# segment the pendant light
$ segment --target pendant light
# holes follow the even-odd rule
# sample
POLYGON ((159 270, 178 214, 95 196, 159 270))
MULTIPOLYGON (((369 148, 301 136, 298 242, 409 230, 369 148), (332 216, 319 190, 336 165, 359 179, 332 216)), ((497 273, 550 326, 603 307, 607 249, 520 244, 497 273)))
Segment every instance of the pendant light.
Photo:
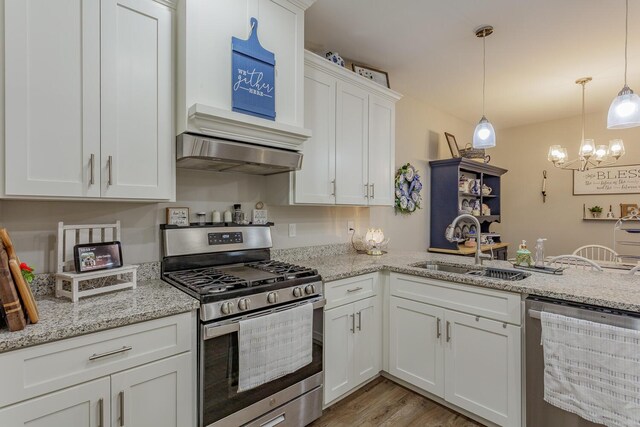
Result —
POLYGON ((483 80, 482 103, 482 117, 475 129, 473 137, 473 148, 482 149, 495 147, 496 143, 496 140, 494 128, 485 115, 485 98, 486 76, 486 37, 493 33, 493 26, 484 26, 479 28, 475 31, 476 37, 483 38, 483 80))
POLYGON ((624 86, 617 96, 611 104, 608 112, 607 129, 620 129, 640 126, 640 97, 631 90, 627 84, 627 71, 628 55, 627 51, 628 41, 628 27, 629 1, 626 0, 625 35, 625 57, 624 80, 624 86))

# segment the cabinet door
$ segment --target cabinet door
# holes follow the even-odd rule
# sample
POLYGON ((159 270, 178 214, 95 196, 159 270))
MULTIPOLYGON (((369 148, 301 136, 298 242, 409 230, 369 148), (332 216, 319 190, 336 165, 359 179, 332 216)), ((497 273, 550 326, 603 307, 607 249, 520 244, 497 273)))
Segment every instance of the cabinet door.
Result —
POLYGON ((111 198, 168 199, 172 196, 172 181, 173 153, 175 142, 173 127, 173 36, 172 13, 168 8, 152 0, 102 0, 101 52, 102 56, 102 96, 101 100, 102 128, 101 160, 102 174, 102 196, 111 198))
POLYGON ((6 195, 39 196, 99 197, 100 113, 100 13, 99 0, 5 0, 5 63, 5 180, 6 195))
POLYGON ((335 204, 335 124, 336 80, 330 76, 314 68, 307 67, 305 71, 305 123, 305 127, 311 129, 313 133, 311 138, 305 141, 303 148, 303 164, 302 170, 295 172, 295 203, 335 204))
POLYGON ((451 336, 445 347, 445 399, 450 402, 497 424, 503 426, 519 426, 521 422, 521 328, 512 325, 452 311, 446 311, 445 318, 451 336))
POLYGON ((444 350, 442 344, 444 333, 444 309, 391 296, 389 314, 390 319, 389 340, 389 373, 437 396, 444 396, 444 350))
POLYGON ((354 352, 353 348, 354 340, 353 340, 355 320, 352 304, 324 311, 324 374, 325 378, 324 385, 324 401, 325 405, 353 388, 353 358, 354 352))
POLYGON ((369 98, 369 141, 368 164, 370 192, 369 205, 376 205, 393 206, 395 201, 394 191, 395 169, 395 103, 372 95, 369 98))
POLYGON ((34 427, 101 427, 109 425, 110 403, 110 386, 108 377, 97 380, 32 399, 0 410, 0 425, 4 427, 21 427, 25 426, 34 427))
POLYGON ((338 82, 337 89, 336 118, 336 204, 357 205, 366 205, 368 201, 368 98, 367 92, 345 82, 338 82))
POLYGON ((354 302, 354 309, 356 325, 356 332, 354 335, 354 387, 377 375, 381 369, 382 344, 381 339, 382 338, 381 327, 382 319, 379 298, 374 297, 354 302))
POLYGON ((192 408, 193 397, 193 384, 191 358, 189 352, 180 355, 152 363, 111 376, 112 410, 113 425, 129 427, 178 427, 195 425, 192 408))

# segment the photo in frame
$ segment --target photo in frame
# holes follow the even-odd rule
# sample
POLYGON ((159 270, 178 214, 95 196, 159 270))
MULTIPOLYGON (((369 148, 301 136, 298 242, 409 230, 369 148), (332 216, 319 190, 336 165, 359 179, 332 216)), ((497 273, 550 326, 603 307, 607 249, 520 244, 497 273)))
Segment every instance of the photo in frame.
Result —
POLYGON ((117 241, 112 242, 81 244, 74 246, 74 260, 76 272, 81 273, 123 267, 121 244, 117 241))
POLYGON ((389 77, 387 72, 375 69, 368 66, 352 63, 352 69, 355 73, 368 79, 385 87, 390 88, 389 77))
POLYGON ((445 137, 447 141, 452 157, 453 158, 460 158, 461 156, 460 152, 455 136, 447 132, 445 132, 445 137))
POLYGON ((166 223, 169 225, 186 226, 190 226, 190 212, 188 207, 170 207, 166 209, 166 223))

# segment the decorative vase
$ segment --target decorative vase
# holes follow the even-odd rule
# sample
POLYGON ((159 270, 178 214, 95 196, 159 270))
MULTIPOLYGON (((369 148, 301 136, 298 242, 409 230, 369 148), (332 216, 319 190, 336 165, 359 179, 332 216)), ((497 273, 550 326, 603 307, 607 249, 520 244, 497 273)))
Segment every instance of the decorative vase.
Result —
POLYGON ((601 212, 591 212, 591 213, 594 219, 595 218, 600 218, 601 216, 601 212))
POLYGON ((338 52, 327 52, 325 55, 326 59, 327 59, 336 64, 342 67, 345 67, 345 62, 338 52))

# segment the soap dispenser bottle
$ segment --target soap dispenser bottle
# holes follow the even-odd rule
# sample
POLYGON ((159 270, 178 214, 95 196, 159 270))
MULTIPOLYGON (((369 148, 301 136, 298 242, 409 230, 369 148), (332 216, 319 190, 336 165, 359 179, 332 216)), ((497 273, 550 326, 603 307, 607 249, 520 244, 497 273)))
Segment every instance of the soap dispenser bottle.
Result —
POLYGON ((545 267, 544 260, 544 242, 548 239, 544 238, 538 238, 537 241, 535 248, 535 267, 538 268, 543 268, 545 267))

